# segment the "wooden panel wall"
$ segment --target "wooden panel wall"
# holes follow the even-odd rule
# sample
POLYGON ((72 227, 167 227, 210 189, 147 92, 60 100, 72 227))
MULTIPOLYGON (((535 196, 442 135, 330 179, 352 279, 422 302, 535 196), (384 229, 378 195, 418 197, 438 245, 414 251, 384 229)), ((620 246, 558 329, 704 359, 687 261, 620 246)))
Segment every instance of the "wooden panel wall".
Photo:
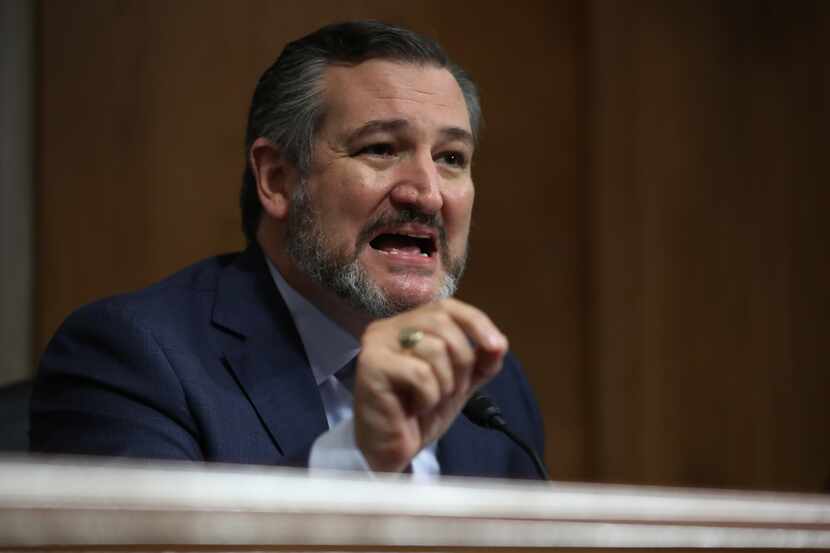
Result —
POLYGON ((591 184, 591 330, 587 337, 595 408, 595 476, 603 480, 714 486, 821 489, 830 472, 830 358, 828 222, 830 167, 826 154, 829 119, 827 100, 830 4, 818 2, 644 2, 631 3, 595 2, 593 12, 591 184))
POLYGON ((505 7, 503 2, 456 3, 308 0, 300 6, 264 1, 90 1, 77 3, 43 0, 40 5, 40 71, 38 173, 38 343, 41 347, 70 310, 94 298, 141 287, 199 258, 242 247, 237 204, 246 111, 255 80, 287 41, 328 22, 364 16, 402 23, 437 37, 482 86, 486 125, 474 169, 478 191, 470 268, 461 291, 464 298, 484 308, 508 333, 538 394, 548 428, 548 462, 556 478, 683 484, 815 489, 830 470, 828 434, 828 261, 825 253, 828 168, 823 154, 827 124, 827 6, 821 3, 708 2, 638 3, 527 0, 505 7))

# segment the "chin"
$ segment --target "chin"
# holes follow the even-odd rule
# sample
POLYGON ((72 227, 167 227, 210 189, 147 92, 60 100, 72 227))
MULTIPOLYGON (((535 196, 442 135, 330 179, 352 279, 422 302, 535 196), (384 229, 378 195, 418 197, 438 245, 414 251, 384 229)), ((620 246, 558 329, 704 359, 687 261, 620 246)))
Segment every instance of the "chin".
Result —
POLYGON ((384 295, 393 303, 407 310, 445 297, 441 292, 441 288, 437 283, 433 282, 428 283, 405 281, 407 282, 382 287, 384 295))

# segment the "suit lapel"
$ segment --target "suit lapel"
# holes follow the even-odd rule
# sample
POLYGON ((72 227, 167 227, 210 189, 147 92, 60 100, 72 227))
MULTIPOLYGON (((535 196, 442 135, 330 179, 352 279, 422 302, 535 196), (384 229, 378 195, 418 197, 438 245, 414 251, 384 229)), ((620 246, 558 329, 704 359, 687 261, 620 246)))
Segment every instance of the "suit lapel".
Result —
POLYGON ((245 394, 250 400, 277 447, 285 457, 293 457, 309 447, 313 440, 327 429, 325 413, 316 383, 312 374, 300 339, 289 312, 277 290, 262 253, 257 246, 252 246, 237 258, 235 262, 224 270, 218 283, 216 299, 213 310, 213 321, 224 335, 221 342, 225 360, 232 370, 245 394))

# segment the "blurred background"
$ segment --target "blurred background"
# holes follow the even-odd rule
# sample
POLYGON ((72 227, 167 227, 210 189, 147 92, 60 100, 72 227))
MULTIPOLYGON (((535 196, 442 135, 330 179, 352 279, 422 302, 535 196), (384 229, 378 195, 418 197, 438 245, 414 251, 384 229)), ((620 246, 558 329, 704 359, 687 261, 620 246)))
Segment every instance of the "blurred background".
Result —
POLYGON ((830 1, 572 0, 443 2, 305 0, 301 2, 243 1, 0 0, 2 65, 0 120, 1 185, 0 384, 30 376, 49 337, 72 310, 93 299, 145 286, 200 258, 244 247, 236 201, 244 162, 243 130, 254 82, 288 41, 333 21, 365 17, 405 25, 437 38, 480 85, 486 123, 474 166, 477 194, 470 265, 460 296, 484 309, 506 331, 532 382, 545 417, 548 464, 554 479, 715 487, 821 491, 830 484, 830 308, 828 109, 830 78, 830 1))

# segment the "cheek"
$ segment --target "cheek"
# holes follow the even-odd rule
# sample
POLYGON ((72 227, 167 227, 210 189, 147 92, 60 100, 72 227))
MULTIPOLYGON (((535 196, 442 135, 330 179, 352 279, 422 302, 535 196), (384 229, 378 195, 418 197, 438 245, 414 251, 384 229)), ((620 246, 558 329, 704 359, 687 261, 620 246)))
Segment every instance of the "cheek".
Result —
POLYGON ((471 185, 445 193, 444 198, 444 207, 443 212, 445 223, 450 231, 456 233, 461 233, 465 238, 469 229, 474 199, 474 187, 471 185))
POLYGON ((328 171, 316 182, 317 186, 311 191, 315 196, 315 204, 318 208, 320 213, 326 214, 323 220, 324 224, 335 226, 344 231, 351 227, 361 228, 368 213, 371 213, 379 188, 369 175, 355 167, 339 166, 328 171))

